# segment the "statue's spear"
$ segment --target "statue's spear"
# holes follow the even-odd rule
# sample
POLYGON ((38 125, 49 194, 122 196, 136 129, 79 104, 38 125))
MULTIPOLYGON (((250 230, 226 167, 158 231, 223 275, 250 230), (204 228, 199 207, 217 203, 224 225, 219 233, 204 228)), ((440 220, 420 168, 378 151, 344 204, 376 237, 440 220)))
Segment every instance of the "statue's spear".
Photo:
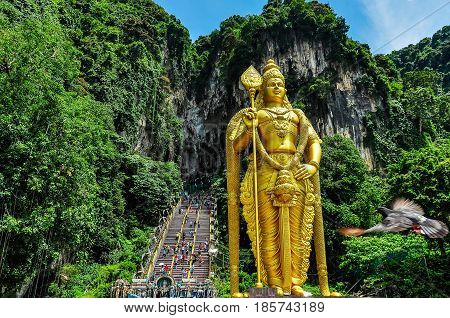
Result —
MULTIPOLYGON (((256 252, 257 274, 257 279, 256 288, 262 288, 263 286, 261 282, 260 256, 259 235, 259 226, 258 203, 257 178, 256 144, 256 133, 257 133, 255 124, 256 118, 252 118, 252 134, 253 154, 253 158, 254 186, 253 184, 254 194, 255 218, 256 240, 256 252)), ((248 92, 250 97, 250 108, 254 110, 254 100, 256 91, 262 84, 263 80, 261 76, 256 69, 251 65, 241 76, 241 82, 248 92)))

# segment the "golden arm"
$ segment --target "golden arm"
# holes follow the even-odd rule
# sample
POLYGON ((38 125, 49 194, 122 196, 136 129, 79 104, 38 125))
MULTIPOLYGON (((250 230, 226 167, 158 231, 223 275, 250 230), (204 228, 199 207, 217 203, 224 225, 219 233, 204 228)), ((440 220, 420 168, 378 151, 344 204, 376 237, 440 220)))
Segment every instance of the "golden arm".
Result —
POLYGON ((242 122, 239 131, 240 133, 233 142, 233 148, 236 153, 238 153, 246 148, 249 144, 252 139, 252 130, 247 128, 242 122), (241 128, 244 127, 244 129, 241 128))
POLYGON ((317 162, 319 165, 322 155, 322 151, 321 146, 319 141, 315 140, 313 140, 313 142, 309 145, 308 150, 308 160, 317 162))
POLYGON ((305 152, 305 164, 300 164, 299 168, 294 172, 294 179, 299 180, 306 178, 310 178, 314 176, 318 172, 321 158, 322 154, 320 143, 320 139, 312 139, 312 141, 308 143, 308 147, 305 152))

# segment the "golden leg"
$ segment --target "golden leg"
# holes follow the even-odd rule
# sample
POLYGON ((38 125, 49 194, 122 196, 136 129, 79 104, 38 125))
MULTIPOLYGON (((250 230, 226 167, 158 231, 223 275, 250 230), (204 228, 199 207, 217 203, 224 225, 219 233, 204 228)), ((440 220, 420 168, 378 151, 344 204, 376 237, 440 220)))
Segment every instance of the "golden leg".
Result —
POLYGON ((291 236, 290 234, 291 242, 291 248, 292 256, 291 254, 292 264, 292 286, 301 286, 306 279, 306 273, 308 269, 302 268, 304 263, 302 260, 306 251, 303 243, 301 237, 301 227, 303 215, 303 202, 301 205, 290 208, 290 220, 291 236))
POLYGON ((278 209, 273 207, 270 198, 262 190, 259 194, 260 201, 259 210, 260 227, 262 240, 261 243, 261 252, 262 258, 267 275, 267 281, 269 286, 277 287, 281 287, 282 283, 282 278, 280 256, 280 246, 278 209))

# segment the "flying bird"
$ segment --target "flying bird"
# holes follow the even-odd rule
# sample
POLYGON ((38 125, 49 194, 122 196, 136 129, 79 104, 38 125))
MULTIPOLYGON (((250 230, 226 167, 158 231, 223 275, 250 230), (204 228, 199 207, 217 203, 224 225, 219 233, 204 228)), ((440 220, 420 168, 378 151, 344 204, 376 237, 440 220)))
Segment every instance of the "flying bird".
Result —
POLYGON ((339 233, 346 236, 358 236, 374 232, 398 232, 410 229, 416 233, 423 234, 431 238, 444 238, 448 233, 448 227, 443 222, 425 217, 423 209, 417 204, 410 200, 403 198, 398 198, 393 203, 390 209, 385 207, 378 208, 377 211, 385 217, 382 222, 366 230, 357 228, 344 228, 338 229, 339 233))

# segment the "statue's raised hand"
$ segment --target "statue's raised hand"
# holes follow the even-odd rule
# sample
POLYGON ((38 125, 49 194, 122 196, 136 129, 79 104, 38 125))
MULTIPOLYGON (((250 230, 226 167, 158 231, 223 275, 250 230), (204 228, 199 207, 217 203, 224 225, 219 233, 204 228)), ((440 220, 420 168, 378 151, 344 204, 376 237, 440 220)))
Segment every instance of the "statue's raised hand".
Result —
POLYGON ((255 119, 255 126, 259 125, 258 124, 257 113, 257 109, 255 108, 248 108, 243 114, 243 120, 248 129, 251 129, 253 124, 253 119, 255 119))
POLYGON ((300 180, 309 178, 313 176, 317 171, 317 169, 315 166, 307 164, 301 164, 300 166, 299 164, 299 169, 295 172, 294 173, 294 177, 296 180, 300 180))

